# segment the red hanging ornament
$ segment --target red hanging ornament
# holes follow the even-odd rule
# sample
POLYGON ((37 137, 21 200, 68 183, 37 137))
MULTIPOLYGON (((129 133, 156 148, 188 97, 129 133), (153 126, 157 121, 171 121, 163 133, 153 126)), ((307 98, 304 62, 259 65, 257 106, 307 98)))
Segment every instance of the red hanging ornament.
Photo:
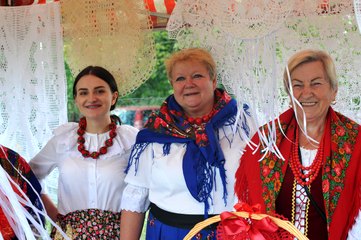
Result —
POLYGON ((104 146, 100 148, 98 153, 95 151, 91 153, 87 150, 86 150, 84 145, 85 141, 84 137, 83 136, 85 132, 87 124, 86 121, 85 117, 82 117, 79 122, 79 127, 77 131, 78 136, 79 136, 77 140, 78 144, 78 150, 82 155, 84 158, 90 157, 94 159, 100 158, 99 157, 99 156, 107 153, 107 148, 113 145, 113 140, 116 136, 117 135, 116 130, 116 123, 112 121, 109 125, 109 131, 110 129, 109 136, 110 138, 105 141, 104 146))

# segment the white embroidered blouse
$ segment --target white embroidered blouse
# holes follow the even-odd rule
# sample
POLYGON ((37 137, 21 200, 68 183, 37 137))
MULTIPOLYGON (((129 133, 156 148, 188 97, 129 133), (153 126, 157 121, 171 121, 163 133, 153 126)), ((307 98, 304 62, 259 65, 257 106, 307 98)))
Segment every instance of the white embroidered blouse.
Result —
MULTIPOLYGON (((139 165, 136 172, 134 163, 131 167, 125 179, 128 184, 124 191, 121 208, 125 210, 136 212, 145 212, 149 206, 149 202, 156 204, 159 208, 173 213, 190 214, 204 214, 204 202, 199 202, 193 198, 188 189, 184 180, 182 163, 186 149, 186 145, 181 143, 175 143, 171 144, 169 155, 163 155, 163 144, 150 143, 140 156, 139 165)), ((237 170, 242 152, 245 146, 245 141, 242 140, 238 132, 232 137, 233 131, 231 126, 224 126, 219 132, 219 141, 226 160, 225 164, 227 188, 228 195, 226 199, 226 206, 223 197, 223 187, 218 168, 216 171, 216 186, 213 186, 211 194, 212 202, 209 209, 209 214, 218 214, 224 211, 232 211, 236 201, 234 192, 235 172, 237 170)))
MULTIPOLYGON (((68 123, 59 127, 55 130, 54 135, 45 146, 29 163, 32 169, 39 180, 43 180, 54 168, 58 168, 59 172, 58 187, 58 209, 59 213, 64 215, 73 211, 93 208, 118 212, 120 211, 120 204, 123 190, 125 186, 124 179, 125 175, 124 171, 127 165, 132 145, 134 144, 136 135, 138 131, 136 128, 126 125, 117 126, 117 135, 113 140, 113 145, 108 148, 108 152, 97 159, 88 158, 84 158, 77 149, 77 136, 78 123, 68 123)), ((101 134, 96 134, 84 133, 86 149, 90 151, 98 151, 100 147, 104 146, 105 140, 109 138, 109 132, 101 134)))

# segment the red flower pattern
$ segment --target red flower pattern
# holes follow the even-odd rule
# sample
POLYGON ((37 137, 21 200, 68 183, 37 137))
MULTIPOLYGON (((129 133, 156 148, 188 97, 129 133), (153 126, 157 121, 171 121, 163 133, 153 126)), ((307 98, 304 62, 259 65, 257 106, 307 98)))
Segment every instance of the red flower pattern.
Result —
POLYGON ((322 183, 322 187, 323 193, 327 193, 329 190, 329 181, 328 180, 324 180, 322 183))
POLYGON ((269 175, 270 171, 269 167, 268 166, 264 166, 266 167, 262 168, 262 175, 265 177, 269 175))
POLYGON ((337 126, 336 129, 337 136, 344 136, 345 134, 345 129, 343 127, 339 126, 337 126))
POLYGON ((333 213, 337 205, 340 195, 340 193, 344 187, 344 180, 346 175, 346 171, 355 145, 356 139, 358 132, 358 124, 338 113, 336 113, 339 119, 331 124, 331 147, 332 155, 328 157, 323 170, 323 174, 322 178, 323 182, 323 193, 327 210, 329 214, 327 214, 328 222, 330 222, 332 218, 333 213))
POLYGON ((343 146, 345 150, 345 151, 347 154, 351 154, 352 152, 352 146, 348 143, 346 142, 343 146))

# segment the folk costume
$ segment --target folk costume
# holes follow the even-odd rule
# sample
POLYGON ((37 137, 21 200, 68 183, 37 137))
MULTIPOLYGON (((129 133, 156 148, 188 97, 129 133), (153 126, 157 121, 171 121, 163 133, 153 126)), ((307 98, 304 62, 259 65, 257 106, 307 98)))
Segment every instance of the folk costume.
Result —
MULTIPOLYGON (((41 191, 41 187, 38 181, 33 173, 30 168, 27 162, 17 153, 10 149, 0 145, 0 166, 12 179, 20 188, 26 195, 34 206, 39 210, 42 210, 42 206, 40 201, 38 197, 41 191)), ((4 240, 18 239, 17 238, 13 229, 9 223, 7 218, 4 212, 3 206, 4 205, 0 204, 0 232, 4 240)), ((22 197, 22 195, 16 187, 12 186, 15 193, 22 197)), ((41 221, 43 219, 37 219, 36 215, 28 208, 30 214, 32 214, 36 220, 41 221)))
MULTIPOLYGON (((235 126, 237 110, 236 102, 224 90, 216 89, 213 109, 209 115, 195 119, 187 117, 173 95, 169 96, 161 106, 159 114, 152 113, 144 129, 139 132, 137 139, 130 158, 125 180, 128 185, 123 192, 122 209, 130 211, 145 212, 150 204, 150 212, 147 224, 147 239, 182 239, 195 224, 214 214, 218 214, 224 211, 232 210, 235 201, 233 189, 235 170, 239 163, 242 147, 246 144, 242 139, 242 134, 249 135, 246 116, 235 126)), ((199 233, 198 239, 215 239, 215 227, 199 233)))
MULTIPOLYGON (((95 134, 86 132, 81 128, 83 119, 79 125, 76 123, 67 123, 57 128, 53 137, 46 145, 30 162, 30 164, 36 176, 42 181, 53 169, 57 168, 59 172, 58 189, 58 200, 59 224, 71 239, 86 239, 90 238, 103 239, 119 239, 120 229, 120 203, 124 186, 125 168, 126 168, 132 145, 134 144, 136 135, 139 130, 127 125, 117 125, 113 131, 117 134, 112 133, 112 129, 108 132, 100 134, 95 134)), ((55 238, 61 237, 54 232, 55 238)))
MULTIPOLYGON (((270 214, 275 213, 283 215, 291 221, 310 239, 328 239, 335 240, 346 239, 349 231, 354 224, 361 205, 361 134, 359 134, 361 127, 355 122, 335 111, 330 106, 326 119, 324 135, 319 145, 319 149, 315 151, 299 148, 298 143, 298 127, 293 108, 280 115, 276 125, 282 127, 282 132, 278 126, 276 131, 277 137, 276 144, 285 160, 281 159, 271 152, 263 156, 262 147, 255 152, 248 147, 241 159, 241 163, 236 175, 236 183, 235 190, 240 202, 244 202, 250 205, 261 204, 262 211, 270 214), (301 173, 299 169, 305 169, 301 173), (302 162, 302 166, 298 163, 302 162)), ((259 139, 256 134, 251 141, 259 144, 259 139)))

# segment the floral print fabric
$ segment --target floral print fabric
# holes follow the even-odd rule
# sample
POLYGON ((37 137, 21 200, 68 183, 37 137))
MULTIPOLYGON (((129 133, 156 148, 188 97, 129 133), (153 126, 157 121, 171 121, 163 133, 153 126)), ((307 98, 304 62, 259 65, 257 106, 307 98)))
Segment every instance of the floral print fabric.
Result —
MULTIPOLYGON (((69 238, 74 239, 85 239, 90 240, 107 239, 111 239, 118 240, 120 233, 120 213, 116 213, 109 211, 105 211, 98 209, 89 209, 85 210, 81 210, 69 213, 63 217, 62 215, 58 216, 58 223, 61 227, 63 231, 67 234, 69 238)), ((52 239, 63 239, 60 233, 56 232, 56 228, 53 228, 52 235, 52 239)))

